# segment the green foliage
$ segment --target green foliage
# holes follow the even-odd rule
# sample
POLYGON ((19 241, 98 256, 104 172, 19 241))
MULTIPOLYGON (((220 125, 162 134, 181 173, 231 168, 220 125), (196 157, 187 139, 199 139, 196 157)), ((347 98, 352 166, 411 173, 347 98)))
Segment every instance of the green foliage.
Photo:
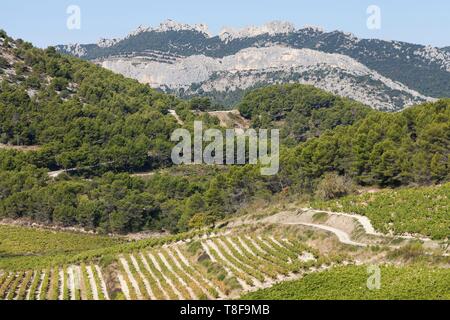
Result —
MULTIPOLYGON (((233 213, 255 199, 269 200, 272 195, 289 190, 293 192, 312 193, 326 174, 332 172, 348 177, 361 184, 391 186, 419 183, 443 182, 449 180, 450 120, 450 99, 409 108, 401 113, 389 114, 373 111, 356 102, 335 96, 310 86, 298 85, 271 86, 248 93, 239 106, 243 115, 251 119, 254 128, 281 128, 283 138, 279 174, 271 177, 261 177, 258 166, 236 166, 225 169, 197 167, 181 173, 174 169, 156 174, 145 180, 130 177, 128 172, 164 168, 170 165, 170 135, 176 126, 175 120, 166 112, 174 108, 190 129, 195 118, 202 118, 208 126, 217 126, 218 122, 206 114, 193 114, 191 109, 207 110, 211 104, 208 99, 198 98, 183 102, 134 81, 112 73, 90 63, 56 53, 55 49, 40 50, 23 41, 16 41, 16 49, 4 48, 17 59, 16 69, 23 79, 4 80, 0 86, 0 143, 20 146, 39 145, 36 151, 0 150, 0 218, 25 219, 44 224, 63 226, 77 226, 103 233, 125 233, 146 230, 183 232, 191 228, 206 226, 233 213), (48 178, 47 170, 76 169, 53 180, 48 178)), ((346 186, 341 185, 327 190, 327 196, 340 196, 348 192, 346 186)), ((325 190, 326 178, 318 189, 325 190)))
POLYGON ((450 299, 448 288, 450 287, 450 270, 417 266, 400 268, 394 267, 381 267, 381 290, 368 290, 366 282, 370 275, 364 266, 360 267, 351 266, 349 267, 340 267, 324 272, 309 274, 300 280, 278 284, 271 288, 244 295, 242 300, 333 300, 337 299, 350 300, 427 300, 431 299, 444 300, 450 299))
POLYGON ((283 156, 281 162, 287 172, 280 173, 289 181, 301 186, 310 185, 326 173, 334 171, 341 175, 347 175, 360 184, 387 186, 406 185, 410 183, 426 183, 448 181, 450 170, 449 166, 450 142, 450 100, 446 99, 409 108, 402 112, 392 114, 377 112, 371 114, 351 126, 339 127, 332 131, 326 132, 319 137, 289 150, 283 156))
POLYGON ((194 97, 196 98, 192 98, 189 102, 190 108, 193 110, 203 111, 207 111, 211 109, 211 100, 207 97, 194 97))
POLYGON ((376 229, 386 233, 391 231, 396 234, 409 233, 416 233, 431 237, 434 239, 444 239, 449 238, 450 234, 449 204, 450 200, 450 182, 441 186, 408 188, 382 191, 374 194, 370 193, 345 197, 334 201, 316 201, 310 205, 315 208, 326 209, 339 212, 350 212, 368 216, 376 229))
POLYGON ((37 265, 46 266, 54 265, 56 259, 64 256, 69 257, 88 251, 111 247, 123 243, 123 241, 114 238, 66 232, 57 232, 45 230, 12 226, 6 226, 0 225, 0 269, 31 269, 35 267, 34 261, 42 261, 37 265))
POLYGON ((102 263, 106 266, 114 262, 118 254, 141 250, 169 243, 173 243, 197 236, 207 234, 211 230, 195 231, 169 236, 152 238, 134 242, 127 242, 111 237, 92 235, 87 235, 76 233, 60 231, 51 231, 34 229, 26 227, 16 227, 0 226, 0 270, 30 270, 43 269, 56 266, 67 266, 77 264, 81 262, 89 262, 94 261, 102 263))
POLYGON ((39 295, 39 300, 47 300, 48 298, 47 294, 50 281, 51 269, 46 269, 45 272, 44 276, 42 280, 41 289, 39 295))
POLYGON ((4 57, 0 56, 0 69, 5 69, 9 67, 9 63, 8 62, 4 57))
POLYGON ((328 200, 344 196, 349 194, 354 191, 354 186, 351 180, 346 177, 339 176, 334 173, 327 173, 317 186, 316 192, 316 196, 320 199, 324 200, 328 200))
MULTIPOLYGON (((157 167, 168 163, 171 149, 166 146, 175 127, 173 118, 165 115, 169 108, 175 108, 179 101, 170 96, 159 93, 136 81, 128 79, 81 60, 57 54, 54 49, 39 50, 24 42, 15 41, 18 48, 11 52, 20 62, 14 64, 17 76, 27 75, 26 77, 3 81, 0 86, 0 142, 21 145, 40 145, 43 149, 28 157, 26 161, 41 167, 84 168, 91 167, 90 171, 103 171, 108 169, 135 170, 157 167), (35 90, 31 95, 29 89, 35 90)), ((2 57, 0 68, 7 66, 2 57)))
POLYGON ((238 107, 243 116, 252 120, 252 125, 257 128, 280 128, 282 137, 287 145, 294 145, 310 138, 318 136, 325 131, 340 126, 349 125, 366 116, 371 110, 359 103, 345 98, 341 98, 321 90, 308 85, 292 84, 288 85, 281 85, 271 86, 255 90, 247 94, 239 104, 238 107))
POLYGON ((10 226, 0 225, 0 251, 3 257, 22 255, 31 255, 35 254, 44 255, 49 255, 61 253, 71 253, 106 247, 122 243, 123 241, 115 238, 103 236, 86 235, 78 233, 62 232, 56 232, 47 230, 10 226))

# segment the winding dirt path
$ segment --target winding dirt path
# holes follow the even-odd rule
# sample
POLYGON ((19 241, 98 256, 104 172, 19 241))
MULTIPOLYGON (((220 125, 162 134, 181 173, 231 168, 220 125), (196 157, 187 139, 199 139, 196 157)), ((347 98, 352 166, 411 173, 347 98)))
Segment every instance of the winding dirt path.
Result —
POLYGON ((319 213, 323 212, 328 214, 329 215, 348 217, 358 221, 358 222, 364 229, 366 234, 371 235, 379 236, 383 236, 383 234, 376 231, 368 217, 356 214, 342 213, 338 212, 334 212, 323 210, 318 210, 310 208, 305 209, 307 210, 314 213, 319 213))
POLYGON ((284 225, 299 225, 322 230, 332 233, 336 236, 341 243, 361 247, 368 247, 367 243, 360 242, 352 240, 350 235, 354 227, 353 223, 356 223, 362 226, 366 235, 379 236, 387 237, 375 231, 370 221, 367 217, 350 214, 329 212, 322 210, 317 210, 306 208, 308 209, 300 209, 296 212, 282 212, 262 219, 261 222, 266 223, 284 225), (336 221, 332 222, 337 225, 321 224, 312 222, 314 215, 319 213, 325 213, 329 216, 351 218, 351 220, 340 222, 336 221))
POLYGON ((332 227, 323 225, 308 223, 302 222, 299 222, 295 223, 282 223, 285 225, 301 225, 314 228, 319 229, 330 232, 334 234, 338 237, 338 240, 342 243, 354 246, 365 247, 367 246, 367 244, 353 241, 351 240, 349 235, 345 232, 339 229, 332 227))
POLYGON ((170 115, 174 117, 178 124, 183 125, 184 125, 184 123, 178 115, 175 110, 168 110, 170 115))

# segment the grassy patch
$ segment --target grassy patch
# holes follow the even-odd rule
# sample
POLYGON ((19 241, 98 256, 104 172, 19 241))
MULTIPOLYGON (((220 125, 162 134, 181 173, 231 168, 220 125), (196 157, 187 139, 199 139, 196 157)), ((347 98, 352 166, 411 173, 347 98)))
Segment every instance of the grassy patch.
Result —
POLYGON ((408 188, 393 190, 386 190, 378 193, 349 196, 337 200, 327 201, 316 201, 311 204, 312 207, 327 210, 354 213, 364 215, 370 218, 375 228, 386 233, 391 231, 396 234, 409 233, 421 234, 436 239, 445 239, 450 237, 450 183, 441 186, 408 188))
POLYGON ((266 299, 281 300, 333 300, 337 299, 352 300, 382 300, 387 299, 392 300, 435 299, 450 300, 450 270, 417 266, 400 268, 394 267, 381 267, 381 288, 377 290, 368 290, 367 281, 370 275, 365 266, 350 266, 348 267, 339 267, 328 271, 306 275, 303 279, 279 284, 271 288, 244 295, 241 299, 248 300, 262 300, 266 299))

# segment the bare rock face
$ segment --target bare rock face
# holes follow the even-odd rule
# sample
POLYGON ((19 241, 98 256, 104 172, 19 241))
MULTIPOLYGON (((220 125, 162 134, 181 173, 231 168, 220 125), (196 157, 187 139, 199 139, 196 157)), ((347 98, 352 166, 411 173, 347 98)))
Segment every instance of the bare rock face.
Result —
POLYGON ((445 50, 441 50, 437 48, 435 48, 431 46, 426 46, 415 51, 414 54, 422 58, 430 63, 436 63, 441 65, 441 68, 449 72, 450 72, 450 53, 445 50))
POLYGON ((236 30, 232 28, 224 28, 219 35, 219 38, 223 41, 227 43, 235 39, 244 38, 250 38, 266 34, 272 36, 283 34, 288 34, 296 31, 294 24, 288 22, 274 21, 259 27, 257 26, 251 26, 240 30, 236 30))
POLYGON ((334 93, 360 101, 379 110, 396 111, 408 106, 441 97, 450 96, 450 49, 419 45, 396 41, 386 41, 374 39, 360 39, 351 33, 339 31, 327 32, 319 27, 308 26, 298 29, 291 23, 278 21, 270 22, 261 26, 251 26, 240 29, 225 28, 217 35, 213 36, 205 24, 191 25, 168 20, 155 27, 141 26, 124 37, 117 39, 102 39, 96 44, 81 45, 77 44, 56 46, 57 50, 95 62, 113 71, 183 97, 205 94, 217 98, 218 102, 230 105, 237 101, 246 90, 269 84, 290 83, 306 83, 334 93), (220 101, 224 97, 227 102, 220 101))
POLYGON ((249 89, 261 83, 273 84, 277 83, 294 82, 309 84, 342 96, 353 98, 377 109, 392 111, 403 105, 409 105, 429 100, 429 98, 403 85, 381 75, 348 56, 337 54, 331 54, 309 49, 295 49, 278 45, 268 47, 243 49, 236 54, 220 58, 214 58, 201 55, 191 56, 182 58, 173 56, 174 61, 162 61, 146 57, 118 58, 106 59, 98 63, 102 66, 113 71, 149 84, 153 87, 177 91, 182 90, 186 93, 195 94, 199 92, 231 92, 239 89, 244 90, 249 89), (387 92, 393 92, 390 96, 387 92))

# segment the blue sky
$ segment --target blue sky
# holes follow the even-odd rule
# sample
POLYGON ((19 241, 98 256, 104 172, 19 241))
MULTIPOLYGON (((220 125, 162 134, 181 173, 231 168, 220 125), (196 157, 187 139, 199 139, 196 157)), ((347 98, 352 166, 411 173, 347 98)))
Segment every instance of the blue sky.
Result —
POLYGON ((306 24, 322 26, 326 31, 339 30, 351 32, 360 37, 402 41, 439 46, 450 46, 450 0, 427 0, 422 1, 400 0, 279 0, 158 0, 124 0, 2 0, 0 6, 0 28, 4 29, 13 37, 25 39, 40 47, 64 43, 93 43, 102 37, 122 37, 141 24, 155 26, 164 20, 169 19, 187 23, 207 23, 214 34, 218 33, 223 26, 241 27, 249 25, 257 25, 274 20, 283 20, 292 22, 299 27, 306 24), (66 23, 68 16, 66 10, 69 5, 78 5, 81 10, 81 30, 67 30, 66 23), (366 25, 368 16, 366 10, 369 5, 378 5, 381 10, 381 30, 369 30, 366 25))

